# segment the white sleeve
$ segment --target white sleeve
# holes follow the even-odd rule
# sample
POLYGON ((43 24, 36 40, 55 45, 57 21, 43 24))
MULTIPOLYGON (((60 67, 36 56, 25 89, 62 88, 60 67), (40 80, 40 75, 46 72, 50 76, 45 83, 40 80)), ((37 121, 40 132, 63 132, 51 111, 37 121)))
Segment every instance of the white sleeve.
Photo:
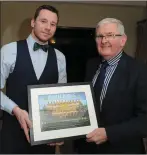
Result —
MULTIPOLYGON (((6 80, 8 77, 10 73, 12 73, 15 66, 17 50, 16 47, 16 42, 15 42, 5 45, 2 47, 0 53, 1 51, 1 67, 0 76, 1 82, 0 89, 3 89, 5 85, 6 81, 6 80)), ((1 109, 11 114, 12 114, 12 111, 15 106, 18 106, 9 98, 1 91, 1 100, 0 109, 1 109)))
POLYGON ((56 54, 57 58, 58 72, 59 75, 58 79, 58 83, 67 83, 67 79, 66 66, 66 60, 64 54, 63 56, 63 52, 62 54, 59 50, 55 49, 56 54))

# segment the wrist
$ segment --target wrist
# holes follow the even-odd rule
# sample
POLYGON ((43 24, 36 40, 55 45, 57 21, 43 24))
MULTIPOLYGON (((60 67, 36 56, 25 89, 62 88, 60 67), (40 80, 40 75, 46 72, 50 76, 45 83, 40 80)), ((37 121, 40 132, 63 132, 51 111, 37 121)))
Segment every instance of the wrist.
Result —
POLYGON ((15 106, 12 111, 12 115, 15 115, 16 117, 16 115, 20 109, 18 106, 15 106))

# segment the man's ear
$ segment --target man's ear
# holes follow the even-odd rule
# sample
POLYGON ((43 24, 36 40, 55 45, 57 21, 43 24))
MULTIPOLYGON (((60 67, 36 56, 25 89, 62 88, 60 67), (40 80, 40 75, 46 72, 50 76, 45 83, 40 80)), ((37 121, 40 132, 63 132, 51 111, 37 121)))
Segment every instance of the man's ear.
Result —
POLYGON ((127 36, 125 35, 123 35, 121 41, 121 46, 124 47, 126 43, 127 39, 127 36))
POLYGON ((35 22, 35 20, 33 18, 31 21, 31 27, 34 28, 35 22))

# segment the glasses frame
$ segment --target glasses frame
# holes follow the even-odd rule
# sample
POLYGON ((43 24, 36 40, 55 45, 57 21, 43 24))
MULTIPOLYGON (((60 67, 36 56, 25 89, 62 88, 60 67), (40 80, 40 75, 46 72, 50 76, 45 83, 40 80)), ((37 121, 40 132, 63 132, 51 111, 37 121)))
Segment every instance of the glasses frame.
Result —
POLYGON ((95 38, 99 40, 103 40, 104 37, 107 41, 108 40, 115 39, 115 37, 119 36, 123 36, 120 34, 108 34, 106 35, 96 35, 95 38), (110 39, 110 38, 111 38, 112 39, 110 39))

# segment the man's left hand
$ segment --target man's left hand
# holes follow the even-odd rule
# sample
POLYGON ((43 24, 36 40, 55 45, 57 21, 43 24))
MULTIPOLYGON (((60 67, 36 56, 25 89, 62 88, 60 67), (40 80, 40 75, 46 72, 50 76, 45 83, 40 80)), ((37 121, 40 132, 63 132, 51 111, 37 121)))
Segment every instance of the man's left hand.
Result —
POLYGON ((86 136, 87 139, 85 140, 88 142, 95 142, 96 144, 100 144, 106 142, 107 140, 107 136, 105 128, 98 128, 96 129, 87 135, 86 136))
POLYGON ((64 144, 64 142, 58 142, 54 143, 50 143, 46 145, 55 146, 60 146, 64 144))

